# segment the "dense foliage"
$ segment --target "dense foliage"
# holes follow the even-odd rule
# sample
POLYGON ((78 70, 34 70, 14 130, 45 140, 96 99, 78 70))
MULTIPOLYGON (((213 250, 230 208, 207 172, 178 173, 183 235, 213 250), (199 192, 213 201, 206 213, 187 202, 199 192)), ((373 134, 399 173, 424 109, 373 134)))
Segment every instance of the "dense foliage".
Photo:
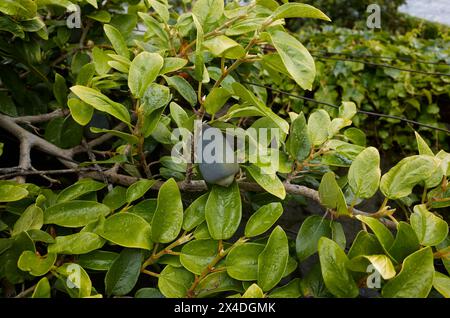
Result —
MULTIPOLYGON (((261 73, 273 74, 271 84, 281 85, 275 79, 291 80, 303 90, 313 90, 317 66, 321 81, 325 81, 324 64, 316 63, 306 48, 282 26, 285 18, 315 18, 316 23, 328 23, 329 18, 317 8, 298 3, 279 4, 270 0, 258 0, 247 5, 219 0, 202 0, 173 7, 166 0, 127 1, 80 1, 82 28, 67 29, 65 11, 70 1, 21 0, 0 2, 1 75, 0 124, 5 144, 2 157, 10 165, 18 156, 19 166, 0 169, 0 274, 3 296, 36 297, 100 297, 123 296, 148 297, 407 297, 450 296, 448 223, 450 154, 441 149, 433 151, 418 133, 414 134, 418 150, 382 172, 379 151, 367 143, 364 125, 351 127, 360 121, 354 94, 330 94, 340 106, 339 111, 310 110, 308 117, 298 107, 278 107, 266 90, 244 83, 261 79, 261 73), (262 159, 252 162, 247 155, 227 186, 205 183, 199 165, 176 160, 169 154, 178 141, 173 135, 178 127, 193 132, 195 118, 219 129, 236 128, 259 148, 267 146, 268 140, 252 139, 251 128, 269 128, 279 132, 267 156, 276 155, 280 164, 262 159), (309 215, 293 237, 279 222, 289 205, 298 205, 306 199, 320 203, 322 215, 309 215), (361 206, 376 195, 384 197, 375 211, 360 211, 361 206), (355 223, 360 229, 354 239, 342 224, 355 223), (17 138, 21 147, 14 148, 11 138, 17 138), (30 155, 31 149, 39 151, 39 155, 30 155)), ((378 91, 371 99, 385 100, 385 95, 378 91)), ((329 86, 346 85, 339 78, 329 86)), ((437 88, 429 89, 433 104, 437 88)), ((397 76, 386 73, 375 76, 397 76)))
MULTIPOLYGON (((438 38, 425 40, 420 38, 420 29, 415 29, 404 35, 393 35, 387 32, 360 31, 326 26, 319 30, 310 28, 302 29, 297 36, 318 58, 316 62, 317 74, 311 93, 300 88, 293 81, 289 81, 273 72, 262 74, 262 83, 273 85, 272 87, 291 93, 310 96, 319 101, 337 104, 342 100, 354 101, 361 110, 369 111, 412 119, 424 123, 445 128, 450 119, 450 115, 447 106, 450 100, 450 77, 438 74, 449 74, 450 66, 450 35, 442 32, 438 38), (402 69, 432 73, 426 74, 402 71, 394 68, 377 66, 381 64, 388 65, 402 69), (326 54, 329 52, 343 54, 326 54)), ((406 151, 413 151, 414 145, 411 140, 411 133, 413 128, 395 119, 378 118, 371 116, 359 116, 355 124, 359 127, 365 127, 365 131, 375 145, 385 150, 399 147, 406 151)), ((277 94, 273 99, 275 104, 286 105, 296 111, 317 108, 316 104, 299 100, 285 95, 277 94)), ((449 138, 448 134, 422 129, 424 136, 434 144, 448 150, 449 138)), ((326 106, 330 112, 336 111, 326 106)))

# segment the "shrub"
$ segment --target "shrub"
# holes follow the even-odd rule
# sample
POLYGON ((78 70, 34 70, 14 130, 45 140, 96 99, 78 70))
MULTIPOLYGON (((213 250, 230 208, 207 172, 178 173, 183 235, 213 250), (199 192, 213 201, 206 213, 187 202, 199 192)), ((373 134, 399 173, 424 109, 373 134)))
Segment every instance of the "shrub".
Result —
MULTIPOLYGON (((2 168, 0 188, 0 277, 4 279, 3 295, 14 295, 24 282, 27 288, 18 297, 47 297, 67 294, 71 297, 133 296, 138 297, 295 297, 307 296, 352 297, 365 296, 369 287, 373 295, 388 297, 428 297, 432 289, 448 297, 448 223, 438 213, 450 205, 448 183, 450 155, 444 151, 434 153, 417 133, 418 154, 405 157, 382 175, 378 149, 366 146, 365 132, 351 126, 357 110, 355 103, 342 100, 340 110, 332 115, 320 109, 306 117, 302 112, 284 112, 268 107, 267 92, 241 84, 259 74, 258 62, 280 72, 304 89, 311 89, 315 76, 315 61, 301 43, 283 28, 283 18, 296 17, 328 19, 319 9, 295 3, 280 5, 272 1, 258 1, 242 7, 236 2, 226 4, 221 0, 199 0, 190 7, 171 9, 166 1, 129 1, 127 7, 114 0, 99 7, 96 1, 80 2, 83 29, 67 29, 62 16, 66 2, 49 2, 45 5, 25 0, 0 5, 6 31, 2 31, 2 77, 3 99, 0 127, 20 142, 18 167, 2 168), (181 142, 176 133, 184 137, 193 132, 198 119, 202 130, 212 129, 219 137, 226 128, 238 128, 236 139, 245 138, 248 148, 241 149, 244 161, 230 164, 184 161, 171 150, 181 142), (324 214, 307 217, 294 237, 279 221, 287 206, 306 198, 321 204, 324 214), (376 211, 362 212, 361 204, 379 191, 385 199, 376 211), (363 227, 353 241, 344 229, 345 219, 363 227), (219 181, 205 176, 211 171, 224 173, 219 181), (274 46, 279 55, 264 54, 267 44, 274 46), (270 139, 261 138, 262 128, 272 129, 270 139), (305 273, 297 270, 309 261, 315 264, 305 273), (32 148, 48 157, 29 155, 32 148), (395 208, 396 203, 404 209, 405 216, 395 208), (251 159, 257 149, 259 157, 251 159)), ((16 151, 8 140, 2 156, 12 163, 16 151)), ((187 150, 192 149, 192 139, 182 139, 187 150)), ((216 152, 232 146, 217 145, 216 152)))

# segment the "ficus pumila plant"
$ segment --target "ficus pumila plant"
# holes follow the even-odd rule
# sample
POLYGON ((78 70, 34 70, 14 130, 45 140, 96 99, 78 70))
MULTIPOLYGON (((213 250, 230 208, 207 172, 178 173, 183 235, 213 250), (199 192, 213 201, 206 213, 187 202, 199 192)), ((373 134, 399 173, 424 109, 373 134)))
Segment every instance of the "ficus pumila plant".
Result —
POLYGON ((262 0, 242 5, 238 1, 204 0, 180 3, 163 0, 127 1, 44 1, 20 0, 0 3, 1 37, 2 85, 14 91, 0 102, 0 126, 20 141, 19 166, 5 169, 0 184, 0 276, 4 281, 3 294, 16 294, 25 285, 18 297, 50 297, 61 293, 73 297, 133 296, 138 297, 359 297, 371 290, 376 297, 425 297, 436 291, 446 297, 450 296, 448 224, 440 213, 450 207, 450 190, 447 179, 450 174, 450 155, 443 150, 435 154, 417 133, 418 154, 406 157, 382 174, 378 149, 366 145, 365 132, 350 126, 358 110, 353 102, 343 101, 337 115, 318 108, 308 116, 290 111, 286 116, 271 108, 269 92, 243 83, 258 80, 263 73, 276 72, 310 91, 315 77, 315 62, 306 48, 284 28, 285 18, 311 18, 330 21, 325 14, 310 5, 262 0), (196 124, 224 133, 233 128, 246 142, 241 160, 224 169, 220 162, 213 166, 191 160, 195 152, 179 161, 171 150, 181 141, 173 136, 176 130, 194 135, 196 124), (298 204, 302 197, 320 203, 322 215, 309 215, 294 235, 279 222, 288 203, 298 204), (32 148, 49 155, 63 166, 60 170, 36 171, 29 154, 32 148), (74 173, 79 179, 60 187, 26 182, 29 177, 39 175, 54 186, 56 173, 74 173), (81 29, 67 29, 65 10, 74 3, 80 6, 81 29), (385 199, 375 210, 363 211, 357 208, 377 194, 385 199), (341 220, 359 223, 361 229, 351 242, 341 220), (17 78, 25 78, 33 92, 24 97, 27 88, 13 86, 17 78), (31 109, 30 102, 41 96, 48 104, 31 109), (315 264, 305 273, 298 269, 308 260, 315 264), (250 159, 261 148, 268 150, 254 160, 250 159), (265 139, 259 136, 267 129, 274 133, 265 139))

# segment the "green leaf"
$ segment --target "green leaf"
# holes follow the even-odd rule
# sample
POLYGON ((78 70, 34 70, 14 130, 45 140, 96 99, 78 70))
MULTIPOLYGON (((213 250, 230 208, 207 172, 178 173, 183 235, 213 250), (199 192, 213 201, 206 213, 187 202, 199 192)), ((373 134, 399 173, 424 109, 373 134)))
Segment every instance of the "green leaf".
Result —
POLYGON ((226 269, 229 276, 235 279, 242 281, 252 281, 257 280, 258 264, 258 257, 264 249, 265 245, 254 243, 244 243, 233 248, 228 254, 226 258, 226 269))
POLYGON ((140 248, 149 250, 154 246, 150 239, 151 233, 151 226, 141 217, 132 213, 122 212, 113 215, 107 218, 104 223, 103 228, 99 233, 105 239, 121 246, 132 248, 140 248))
POLYGON ((202 223, 205 219, 205 210, 206 204, 210 193, 205 193, 199 197, 185 210, 182 228, 186 231, 190 231, 202 223))
POLYGON ((128 85, 132 94, 137 98, 142 98, 149 85, 153 82, 159 74, 165 60, 157 53, 142 52, 135 57, 131 63, 129 70, 128 81, 128 85))
POLYGON ((126 43, 120 31, 113 26, 108 24, 106 24, 103 26, 105 34, 111 43, 116 53, 128 59, 130 55, 129 54, 128 48, 126 43))
POLYGON ((330 221, 320 216, 308 216, 302 224, 296 238, 296 251, 298 260, 301 262, 317 252, 317 248, 320 237, 327 237, 331 238, 332 232, 330 225, 330 221))
POLYGON ((36 250, 33 242, 27 232, 23 232, 13 237, 10 242, 11 246, 6 249, 0 256, 0 273, 10 282, 14 284, 22 283, 25 279, 25 273, 18 268, 17 265, 18 260, 23 251, 29 250, 34 253, 36 250))
POLYGON ((56 204, 48 208, 44 212, 44 224, 55 224, 67 227, 79 227, 84 226, 98 219, 99 217, 108 215, 111 211, 107 206, 97 202, 89 201, 74 200, 74 201, 65 202, 56 204))
POLYGON ((111 15, 108 11, 102 10, 98 10, 100 11, 96 11, 86 16, 96 21, 104 23, 109 23, 111 19, 111 15))
POLYGON ((277 202, 273 202, 263 206, 256 211, 249 219, 245 227, 245 237, 251 237, 256 236, 262 234, 268 230, 278 219, 283 213, 283 208, 281 203, 277 202))
POLYGON ((141 179, 134 183, 127 189, 126 194, 126 202, 130 203, 134 201, 143 197, 147 191, 151 190, 150 189, 156 182, 155 180, 141 179))
POLYGON ((67 104, 69 108, 73 119, 80 125, 84 126, 88 124, 91 120, 94 112, 94 108, 88 104, 79 99, 75 98, 70 98, 67 103, 67 104))
POLYGON ((157 207, 151 223, 157 225, 152 228, 151 238, 152 237, 153 242, 168 243, 176 239, 181 229, 183 221, 183 207, 181 199, 181 195, 177 183, 172 177, 162 185, 158 194, 157 207))
POLYGON ((268 291, 277 285, 282 278, 287 265, 289 254, 288 240, 285 233, 281 227, 277 226, 272 232, 264 249, 258 257, 258 267, 257 282, 263 291, 268 291))
POLYGON ((81 232, 70 235, 62 236, 55 237, 55 243, 48 246, 48 252, 58 254, 84 254, 100 248, 104 245, 105 241, 101 237, 94 233, 86 232, 81 232))
POLYGON ((31 297, 32 298, 51 298, 51 288, 47 277, 42 277, 36 285, 36 288, 35 288, 31 297))
POLYGON ((259 167, 255 165, 252 165, 244 167, 254 180, 265 190, 269 193, 283 200, 286 196, 286 191, 284 185, 275 173, 268 173, 259 167))
POLYGON ((399 163, 392 168, 385 174, 381 177, 380 189, 386 197, 393 200, 405 197, 412 193, 414 186, 427 179, 435 169, 436 164, 435 159, 429 156, 417 155, 418 156, 413 156, 402 159, 399 163))
POLYGON ((28 191, 24 188, 23 187, 9 184, 0 184, 0 202, 11 202, 18 201, 24 198, 28 195, 28 191))
POLYGON ((42 257, 31 251, 24 251, 19 258, 17 265, 20 270, 28 272, 34 276, 42 276, 48 273, 54 264, 56 260, 56 254, 50 253, 43 257, 42 257))
POLYGON ((433 287, 442 295, 446 298, 450 298, 450 277, 439 272, 435 271, 434 276, 433 283, 433 287))
POLYGON ((165 298, 157 288, 141 288, 136 292, 134 297, 137 298, 165 298))
POLYGON ((179 128, 186 128, 186 124, 188 123, 189 118, 186 112, 181 106, 174 102, 170 102, 170 113, 172 118, 175 122, 179 128))
POLYGON ((394 241, 394 239, 393 235, 386 226, 381 223, 380 221, 375 218, 367 216, 359 215, 357 215, 356 218, 367 225, 371 229, 386 252, 389 250, 392 245, 394 241))
POLYGON ((380 162, 380 157, 377 149, 373 147, 369 147, 362 151, 351 164, 348 174, 348 182, 352 190, 356 197, 367 199, 372 197, 378 189, 381 175, 380 162))
POLYGON ((78 264, 84 268, 93 270, 102 271, 106 271, 110 268, 114 261, 119 255, 119 254, 112 252, 96 250, 89 253, 80 255, 78 259, 78 264))
MULTIPOLYGON (((56 242, 55 241, 53 237, 48 233, 41 230, 33 229, 29 230, 27 232, 31 239, 35 242, 52 243, 56 242)), ((1 252, 1 248, 0 250, 1 252)))
POLYGON ((350 260, 347 266, 350 270, 361 272, 366 272, 369 265, 371 263, 378 273, 386 280, 393 278, 396 274, 394 266, 391 261, 389 257, 385 255, 361 255, 350 260))
POLYGON ((270 33, 270 37, 271 41, 281 58, 288 72, 299 86, 307 90, 312 90, 312 84, 314 80, 316 72, 314 61, 307 49, 296 39, 292 36, 285 32, 279 31, 278 30, 270 33))
MULTIPOLYGON (((327 111, 320 109, 315 111, 309 116, 308 121, 307 128, 307 132, 304 136, 309 136, 309 137, 313 146, 319 146, 323 144, 328 138, 328 128, 331 123, 330 117, 327 111)), ((307 138, 300 135, 299 138, 307 138)))
MULTIPOLYGON (((255 106, 258 112, 257 115, 263 116, 267 117, 273 122, 281 129, 283 133, 288 134, 289 132, 289 124, 283 119, 277 115, 259 99, 251 92, 247 89, 241 84, 237 82, 233 82, 231 85, 235 94, 243 101, 253 106, 255 106)), ((237 107, 242 108, 242 104, 237 107)))
POLYGON ((228 187, 224 187, 216 185, 213 185, 206 204, 205 212, 205 216, 208 228, 211 235, 215 240, 223 239, 227 239, 231 238, 238 228, 241 220, 242 210, 239 188, 236 182, 232 182, 234 183, 228 187))
POLYGON ((66 188, 59 193, 56 199, 55 203, 60 203, 70 201, 80 197, 81 196, 91 192, 95 192, 100 190, 104 188, 106 184, 99 182, 95 181, 91 179, 81 179, 72 185, 66 188))
POLYGON ((384 251, 375 235, 364 231, 360 231, 353 242, 351 247, 348 253, 348 259, 352 259, 358 256, 365 255, 369 255, 382 254, 384 251))
POLYGON ((55 82, 53 86, 53 93, 59 105, 59 106, 63 107, 66 105, 67 99, 68 90, 67 87, 64 77, 57 73, 55 73, 55 82))
POLYGON ((288 151, 293 158, 301 162, 306 159, 309 155, 312 147, 304 114, 301 112, 297 117, 292 123, 290 128, 291 128, 290 134, 287 143, 287 147, 288 151))
POLYGON ((195 106, 197 103, 197 94, 189 83, 190 82, 186 81, 183 77, 178 76, 174 76, 170 77, 164 76, 169 86, 173 88, 187 101, 188 101, 191 106, 195 106))
POLYGON ((145 116, 152 114, 156 110, 165 107, 170 101, 172 97, 170 93, 170 89, 168 87, 155 83, 151 83, 148 87, 143 96, 141 100, 142 104, 141 106, 143 110, 145 116))
POLYGON ((162 270, 158 279, 158 287, 161 292, 165 297, 170 298, 181 298, 186 297, 188 289, 190 288, 194 281, 194 274, 183 268, 176 268, 172 266, 168 265, 162 270))
POLYGON ((245 292, 242 296, 242 298, 264 298, 264 294, 262 290, 257 284, 253 283, 245 292))
POLYGON ((287 284, 281 287, 275 289, 266 297, 271 298, 299 298, 303 295, 300 289, 300 278, 296 278, 292 280, 287 284))
POLYGON ((388 252, 398 263, 401 263, 407 256, 416 251, 420 249, 420 244, 416 234, 412 227, 408 223, 401 221, 397 227, 397 233, 394 241, 388 252))
POLYGON ((397 276, 392 279, 385 284, 382 290, 382 296, 388 298, 423 298, 427 297, 432 287, 434 275, 433 257, 433 253, 430 247, 426 247, 410 255, 404 260, 401 271, 399 272, 397 276))
POLYGON ((433 152, 423 138, 416 132, 415 133, 416 138, 419 154, 420 155, 425 155, 434 156, 434 154, 433 152))
POLYGON ((80 298, 87 297, 91 296, 92 287, 92 283, 89 276, 83 268, 77 264, 73 263, 65 263, 55 270, 59 274, 58 276, 66 289, 67 293, 73 298, 80 298))
POLYGON ((197 275, 200 275, 214 259, 218 253, 218 241, 212 240, 194 240, 184 245, 181 251, 180 260, 181 264, 187 269, 191 272, 197 275))
POLYGON ((242 283, 229 277, 225 271, 218 272, 214 272, 208 275, 203 279, 200 282, 197 286, 194 291, 198 298, 202 298, 216 295, 222 292, 231 291, 238 291, 238 292, 242 290, 242 283))
POLYGON ((140 274, 142 259, 143 261, 143 255, 141 250, 137 249, 127 249, 122 250, 118 257, 114 261, 105 276, 105 291, 108 296, 114 295, 121 296, 128 294, 133 289, 137 282, 140 274))
POLYGON ((347 270, 346 265, 348 259, 344 252, 337 243, 323 236, 319 241, 318 246, 318 250, 322 274, 325 285, 330 292, 337 297, 353 298, 359 296, 359 290, 349 271, 347 270))
POLYGON ((414 213, 410 217, 410 223, 416 234, 422 246, 435 246, 444 240, 447 236, 449 231, 447 222, 440 218, 436 216, 428 210, 425 204, 424 204, 414 206, 414 213))
POLYGON ((192 12, 198 19, 201 25, 208 30, 208 26, 213 24, 217 22, 222 17, 224 10, 224 1, 220 0, 199 0, 194 3, 192 8, 192 12))
POLYGON ((34 204, 28 207, 21 215, 14 225, 11 235, 13 236, 18 234, 24 231, 27 231, 33 229, 39 230, 42 227, 44 219, 44 214, 41 208, 34 204))
POLYGON ((331 19, 318 9, 310 5, 301 3, 285 3, 277 8, 271 15, 272 19, 275 20, 285 18, 310 18, 321 19, 327 21, 331 21, 331 19))
MULTIPOLYGON (((92 57, 94 64, 96 72, 100 75, 106 75, 110 69, 110 65, 109 67, 108 63, 110 60, 110 58, 106 52, 101 49, 95 46, 92 50, 92 57)), ((111 52, 112 54, 112 51, 108 51, 111 52)))
POLYGON ((169 11, 166 5, 159 2, 160 1, 154 0, 148 0, 151 5, 151 6, 155 11, 161 18, 165 23, 167 23, 169 19, 169 11))
POLYGON ((220 87, 215 87, 217 88, 213 88, 207 96, 204 102, 204 106, 206 110, 209 114, 213 115, 221 109, 230 97, 231 95, 227 89, 220 87))
POLYGON ((125 123, 130 124, 130 115, 127 109, 122 105, 113 101, 98 91, 94 89, 88 87, 78 86, 71 87, 71 91, 76 95, 83 101, 98 110, 109 114, 125 123))
POLYGON ((203 46, 210 52, 215 56, 220 57, 231 59, 237 59, 241 58, 245 55, 245 51, 243 47, 238 43, 230 38, 224 35, 219 35, 203 42, 203 46))
POLYGON ((330 171, 323 175, 319 188, 319 193, 321 204, 326 207, 330 209, 337 210, 338 214, 345 215, 349 215, 350 213, 348 210, 344 195, 335 178, 335 174, 330 171))
POLYGON ((168 57, 164 58, 164 63, 162 68, 160 72, 161 75, 177 71, 184 67, 188 62, 186 59, 174 57, 168 57))

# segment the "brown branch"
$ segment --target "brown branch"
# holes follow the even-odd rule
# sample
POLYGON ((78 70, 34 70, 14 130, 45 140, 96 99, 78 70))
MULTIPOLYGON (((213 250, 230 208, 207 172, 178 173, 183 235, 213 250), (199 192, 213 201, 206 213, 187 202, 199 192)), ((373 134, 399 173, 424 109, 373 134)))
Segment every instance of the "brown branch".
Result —
POLYGON ((9 117, 11 121, 12 121, 18 124, 32 124, 46 122, 55 118, 57 118, 65 116, 69 114, 69 110, 65 109, 59 109, 50 113, 44 114, 27 116, 15 117, 9 117))

